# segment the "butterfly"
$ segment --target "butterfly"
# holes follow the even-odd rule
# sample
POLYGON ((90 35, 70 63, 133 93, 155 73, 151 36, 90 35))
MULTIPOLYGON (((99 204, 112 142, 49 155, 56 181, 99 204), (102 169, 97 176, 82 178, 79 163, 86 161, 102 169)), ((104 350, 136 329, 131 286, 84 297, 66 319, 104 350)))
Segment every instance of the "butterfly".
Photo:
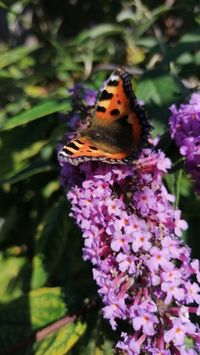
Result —
POLYGON ((89 115, 89 123, 86 128, 78 130, 75 137, 58 152, 58 159, 63 162, 68 162, 75 166, 82 162, 89 161, 102 161, 111 164, 131 164, 137 157, 142 147, 146 145, 148 141, 149 134, 151 127, 149 123, 145 112, 139 104, 132 88, 132 77, 128 72, 123 69, 119 68, 112 73, 102 90, 101 90, 95 106, 89 115))

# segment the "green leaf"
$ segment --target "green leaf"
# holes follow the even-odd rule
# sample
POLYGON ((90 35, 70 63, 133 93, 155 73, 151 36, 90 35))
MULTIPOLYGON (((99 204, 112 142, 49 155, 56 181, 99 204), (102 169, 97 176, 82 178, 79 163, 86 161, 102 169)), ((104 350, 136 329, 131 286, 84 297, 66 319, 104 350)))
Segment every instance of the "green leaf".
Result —
MULTIPOLYGON (((38 156, 41 152, 41 150, 47 142, 40 140, 42 141, 37 141, 32 144, 31 143, 25 148, 23 150, 21 145, 21 150, 14 151, 13 148, 12 155, 12 168, 9 168, 5 175, 1 170, 1 183, 7 183, 12 184, 18 182, 27 178, 33 175, 43 172, 52 170, 53 168, 51 165, 37 159, 32 162, 31 158, 34 157, 38 158, 38 156)), ((4 154, 4 152, 2 149, 1 153, 4 154)), ((4 149, 5 151, 5 146, 4 149)), ((5 164, 4 167, 5 169, 5 164)))
MULTIPOLYGON (((95 339, 91 337, 91 339, 89 339, 89 341, 87 345, 80 349, 79 353, 82 355, 94 354, 95 355, 114 355, 114 353, 115 353, 113 349, 114 345, 112 341, 106 340, 102 341, 101 345, 97 339, 95 339)), ((76 355, 76 352, 75 353, 76 355)))
POLYGON ((11 233, 13 226, 17 223, 18 219, 18 213, 15 207, 12 206, 8 211, 5 216, 0 218, 0 246, 2 245, 9 236, 10 232, 11 233))
POLYGON ((41 222, 38 227, 38 231, 36 236, 35 249, 36 254, 33 260, 33 271, 31 283, 33 289, 43 286, 47 280, 51 275, 54 271, 63 253, 68 237, 70 231, 72 227, 72 223, 67 216, 67 202, 65 197, 61 197, 46 214, 41 222))
POLYGON ((30 53, 38 49, 38 46, 28 47, 30 46, 22 46, 24 47, 20 47, 13 49, 8 49, 6 52, 0 53, 0 69, 1 69, 11 64, 15 63, 25 57, 30 53))
POLYGON ((0 298, 1 302, 7 302, 12 300, 22 295, 22 285, 25 281, 24 276, 23 278, 19 277, 20 274, 27 262, 27 258, 25 257, 21 257, 13 256, 5 257, 3 253, 1 253, 0 256, 0 271, 1 269, 0 278, 0 298))
POLYGON ((55 169, 52 163, 52 155, 55 150, 55 146, 59 139, 59 132, 63 129, 61 124, 56 125, 55 130, 51 130, 55 122, 56 124, 56 117, 52 117, 52 119, 43 119, 32 122, 22 128, 22 126, 12 130, 1 132, 0 137, 0 182, 7 182, 10 184, 21 181, 33 175, 35 175, 44 171, 55 169), (52 136, 48 136, 49 128, 54 136, 53 141, 51 139, 52 136), (51 154, 47 155, 47 150, 51 154))
POLYGON ((3 3, 5 2, 0 1, 0 7, 4 9, 7 9, 7 6, 3 3))
POLYGON ((158 72, 153 73, 145 74, 137 84, 137 94, 141 99, 145 100, 145 103, 152 102, 159 106, 163 106, 161 105, 170 103, 174 102, 174 98, 179 92, 179 88, 177 85, 177 83, 174 78, 170 75, 166 73, 158 72))
POLYGON ((144 21, 139 24, 138 23, 136 29, 135 27, 134 35, 137 39, 138 38, 143 35, 143 33, 147 31, 156 21, 160 16, 161 15, 164 13, 171 11, 171 8, 165 5, 158 6, 155 10, 148 14, 148 18, 144 20, 144 21))
MULTIPOLYGON (((68 353, 69 351, 80 338, 84 333, 86 329, 86 324, 79 322, 75 323, 77 324, 73 323, 67 324, 61 328, 61 329, 54 333, 47 336, 44 340, 39 343, 34 344, 33 349, 35 354, 37 355, 50 354, 63 355, 68 353)), ((30 354, 29 351, 24 354, 26 355, 30 354)))
POLYGON ((111 355, 115 353, 113 349, 116 342, 116 338, 108 324, 108 323, 103 320, 101 314, 95 310, 91 310, 87 315, 87 331, 77 345, 72 349, 71 354, 72 355, 80 354, 83 355, 91 354, 96 355, 111 355))
POLYGON ((200 32, 199 30, 195 32, 186 33, 180 38, 179 43, 187 43, 193 45, 194 43, 199 44, 200 38, 200 32))
POLYGON ((168 120, 170 115, 169 106, 178 101, 182 94, 182 88, 177 79, 172 75, 163 71, 154 70, 156 71, 149 72, 142 76, 136 87, 136 93, 139 98, 143 100, 145 104, 150 118, 154 120, 153 124, 155 127, 155 134, 163 134, 168 126, 168 120))
POLYGON ((54 288, 44 288, 29 292, 29 294, 25 295, 10 303, 6 305, 0 307, 0 321, 1 325, 0 340, 1 347, 5 347, 13 344, 17 341, 21 340, 25 337, 29 336, 37 329, 45 326, 59 319, 64 316, 67 312, 67 308, 65 303, 63 299, 63 295, 61 290, 58 286, 54 288))
POLYGON ((54 170, 52 165, 48 164, 34 162, 30 164, 29 164, 22 169, 21 169, 13 174, 13 172, 11 172, 12 174, 1 181, 1 184, 4 183, 14 184, 21 181, 26 179, 34 175, 50 171, 54 170))
POLYGON ((23 125, 40 118, 51 114, 57 112, 61 112, 65 111, 69 109, 69 103, 65 101, 66 102, 55 100, 51 100, 44 103, 40 104, 21 113, 11 118, 7 119, 1 128, 1 131, 7 130, 23 125))
POLYGON ((58 319, 65 315, 67 311, 66 305, 63 299, 63 294, 61 288, 57 287, 58 288, 43 288, 33 291, 29 292, 30 315, 32 329, 37 329, 58 319))
MULTIPOLYGON (((165 58, 164 58, 166 62, 173 62, 173 61, 180 66, 178 67, 183 69, 184 65, 189 63, 193 61, 193 63, 195 63, 195 52, 196 54, 199 48, 200 34, 200 33, 196 32, 197 33, 191 33, 185 34, 181 37, 180 38, 176 45, 177 46, 170 46, 166 44, 165 43, 166 49, 165 58)), ((195 65, 194 64, 194 69, 195 69, 195 65)))
POLYGON ((84 41, 90 39, 96 39, 99 37, 101 37, 113 34, 118 34, 123 32, 123 30, 121 26, 117 25, 107 24, 106 23, 94 27, 89 30, 82 31, 80 35, 77 38, 78 41, 84 41))
POLYGON ((43 254, 39 255, 35 255, 33 259, 32 264, 33 270, 31 278, 31 289, 36 289, 39 287, 44 286, 47 281, 49 276, 48 271, 45 266, 45 258, 43 254))

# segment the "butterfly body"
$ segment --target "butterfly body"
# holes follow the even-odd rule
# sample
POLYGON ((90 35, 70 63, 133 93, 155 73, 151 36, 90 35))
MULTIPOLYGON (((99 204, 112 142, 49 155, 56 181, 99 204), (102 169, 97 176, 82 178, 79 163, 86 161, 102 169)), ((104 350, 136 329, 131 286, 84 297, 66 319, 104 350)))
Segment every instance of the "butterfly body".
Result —
POLYGON ((120 68, 112 73, 106 85, 100 93, 99 98, 92 113, 87 127, 78 131, 76 138, 63 147, 58 154, 58 158, 62 161, 77 165, 81 162, 91 160, 100 160, 107 163, 114 164, 116 163, 125 164, 131 163, 136 157, 141 148, 147 141, 150 128, 145 112, 139 105, 132 89, 130 74, 120 68))

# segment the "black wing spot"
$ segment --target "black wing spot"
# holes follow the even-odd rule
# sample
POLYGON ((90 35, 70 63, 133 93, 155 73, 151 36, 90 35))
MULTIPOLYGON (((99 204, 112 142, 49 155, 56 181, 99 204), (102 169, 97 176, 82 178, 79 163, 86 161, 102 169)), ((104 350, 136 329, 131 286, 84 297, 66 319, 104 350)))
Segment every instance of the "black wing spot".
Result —
POLYGON ((114 110, 110 111, 110 114, 114 116, 117 115, 121 114, 119 113, 121 112, 117 109, 112 109, 114 110))
POLYGON ((125 127, 127 127, 131 125, 126 121, 128 120, 128 116, 127 115, 125 115, 122 117, 117 121, 120 125, 120 126, 125 127))
POLYGON ((118 86, 118 81, 116 80, 109 80, 108 84, 106 85, 111 86, 118 86))
POLYGON ((97 106, 97 110, 98 112, 102 112, 105 113, 106 112, 106 108, 101 106, 97 106))
POLYGON ((108 92, 107 90, 103 90, 101 95, 100 100, 108 100, 112 98, 113 96, 113 94, 108 92))
POLYGON ((65 150, 68 152, 68 149, 66 148, 71 148, 77 150, 77 146, 72 142, 70 143, 65 147, 62 149, 65 150))

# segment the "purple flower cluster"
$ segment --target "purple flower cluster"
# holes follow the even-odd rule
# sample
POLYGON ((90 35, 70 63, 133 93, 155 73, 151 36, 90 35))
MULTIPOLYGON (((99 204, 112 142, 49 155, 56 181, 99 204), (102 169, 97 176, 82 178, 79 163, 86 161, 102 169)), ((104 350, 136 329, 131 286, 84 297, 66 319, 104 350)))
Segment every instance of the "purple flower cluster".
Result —
POLYGON ((200 305, 200 288, 198 284, 200 280, 199 264, 196 260, 191 261, 189 248, 185 246, 180 238, 182 231, 187 228, 187 223, 181 219, 180 211, 173 208, 172 204, 174 197, 168 193, 162 181, 163 176, 170 166, 170 162, 161 151, 156 153, 149 149, 144 149, 142 155, 134 166, 111 166, 101 163, 85 163, 81 165, 79 172, 84 179, 79 184, 71 187, 67 195, 72 205, 71 213, 82 230, 84 240, 83 257, 93 264, 93 276, 99 288, 99 293, 104 304, 103 313, 104 317, 108 319, 113 329, 117 329, 121 319, 120 329, 125 329, 121 335, 122 339, 117 344, 117 348, 122 349, 128 354, 139 354, 143 353, 154 354, 198 354, 200 349, 200 334, 197 326, 192 323, 189 318, 189 312, 197 313, 197 309, 192 304, 200 305), (184 344, 185 336, 193 340, 193 348, 188 350, 184 344))
POLYGON ((196 183, 196 188, 198 193, 200 194, 200 92, 198 93, 194 93, 191 97, 189 104, 182 104, 178 110, 174 104, 170 109, 172 114, 170 120, 171 136, 175 141, 180 150, 181 154, 186 157, 186 168, 196 183))
POLYGON ((71 215, 80 227, 83 233, 84 243, 83 254, 84 260, 89 260, 93 266, 93 276, 98 286, 98 292, 104 304, 103 311, 104 318, 108 319, 113 329, 121 331, 121 338, 116 345, 117 349, 128 355, 146 354, 161 355, 190 355, 199 354, 200 348, 200 332, 198 326, 193 323, 190 318, 191 313, 200 315, 200 266, 198 261, 191 259, 190 250, 181 239, 182 231, 187 228, 187 224, 181 217, 181 211, 173 208, 174 196, 168 193, 163 183, 163 177, 172 164, 162 151, 155 152, 151 149, 143 149, 139 159, 131 166, 122 166, 93 162, 82 163, 77 168, 66 163, 61 163, 61 176, 63 186, 68 188, 67 198, 71 201, 71 215))

